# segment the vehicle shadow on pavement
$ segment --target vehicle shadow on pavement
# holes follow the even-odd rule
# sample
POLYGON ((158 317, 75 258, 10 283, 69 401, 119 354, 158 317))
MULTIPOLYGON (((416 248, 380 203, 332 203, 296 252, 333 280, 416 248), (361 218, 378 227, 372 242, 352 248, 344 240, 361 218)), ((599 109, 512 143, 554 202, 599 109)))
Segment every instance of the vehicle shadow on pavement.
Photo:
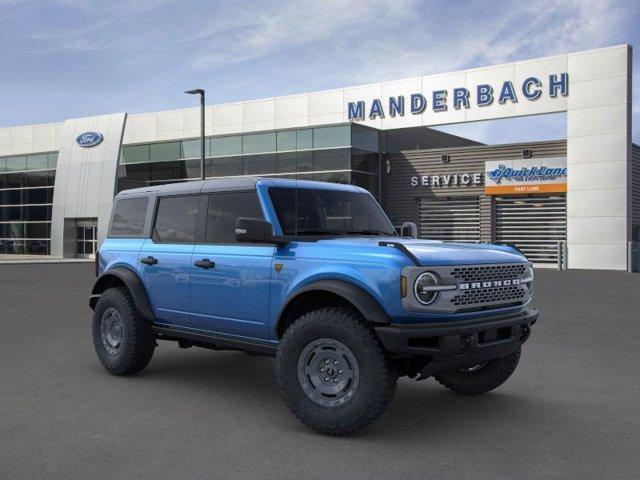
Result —
MULTIPOLYGON (((244 410, 247 416, 255 415, 257 411, 274 428, 285 431, 314 434, 296 421, 284 404, 277 390, 274 372, 274 358, 251 355, 240 352, 221 352, 198 349, 182 350, 161 344, 160 350, 145 371, 131 378, 131 382, 140 382, 146 388, 153 383, 155 389, 186 392, 185 397, 192 399, 196 398, 209 404, 227 403, 237 409, 244 410)), ((420 382, 404 378, 399 380, 396 394, 388 411, 371 427, 356 434, 351 438, 384 439, 391 442, 414 441, 418 436, 425 442, 424 433, 445 437, 455 437, 471 429, 476 430, 480 440, 484 429, 499 429, 500 425, 517 430, 524 428, 523 411, 537 410, 535 399, 514 392, 506 385, 500 389, 481 396, 461 396, 446 390, 432 379, 420 382)), ((197 408, 203 403, 195 401, 191 408, 197 408)), ((208 407, 198 414, 207 416, 208 407)))

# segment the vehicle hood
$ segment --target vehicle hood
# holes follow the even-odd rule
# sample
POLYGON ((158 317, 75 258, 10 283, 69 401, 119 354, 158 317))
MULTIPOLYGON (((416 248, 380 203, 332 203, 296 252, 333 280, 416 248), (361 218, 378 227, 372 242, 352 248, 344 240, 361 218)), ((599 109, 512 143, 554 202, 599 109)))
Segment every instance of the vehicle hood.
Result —
MULTIPOLYGON (((404 245, 409 252, 414 255, 422 266, 449 265, 486 264, 499 263, 510 263, 527 262, 526 257, 512 247, 503 245, 487 244, 455 243, 446 243, 441 241, 412 239, 393 237, 351 237, 347 238, 338 238, 322 241, 346 247, 375 247, 381 242, 393 242, 404 245)), ((379 246, 379 248, 394 248, 391 246, 379 246)))

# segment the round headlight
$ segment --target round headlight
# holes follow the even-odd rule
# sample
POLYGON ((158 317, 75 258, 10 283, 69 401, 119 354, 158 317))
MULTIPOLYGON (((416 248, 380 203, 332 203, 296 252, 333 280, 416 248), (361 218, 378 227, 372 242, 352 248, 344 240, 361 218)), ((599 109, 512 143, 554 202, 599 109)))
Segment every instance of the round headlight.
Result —
POLYGON ((437 298, 438 291, 431 288, 438 285, 438 279, 434 273, 426 272, 418 276, 414 285, 414 294, 419 302, 424 305, 429 305, 437 298))

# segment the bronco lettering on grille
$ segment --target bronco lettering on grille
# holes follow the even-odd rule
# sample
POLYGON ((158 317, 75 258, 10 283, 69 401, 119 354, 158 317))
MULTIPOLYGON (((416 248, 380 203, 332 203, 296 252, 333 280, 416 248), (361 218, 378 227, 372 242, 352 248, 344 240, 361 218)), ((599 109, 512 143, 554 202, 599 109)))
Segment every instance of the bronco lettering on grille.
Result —
POLYGON ((459 290, 468 290, 484 288, 498 287, 505 286, 518 285, 521 283, 520 279, 509 279, 505 280, 500 280, 480 282, 464 283, 459 283, 459 290))

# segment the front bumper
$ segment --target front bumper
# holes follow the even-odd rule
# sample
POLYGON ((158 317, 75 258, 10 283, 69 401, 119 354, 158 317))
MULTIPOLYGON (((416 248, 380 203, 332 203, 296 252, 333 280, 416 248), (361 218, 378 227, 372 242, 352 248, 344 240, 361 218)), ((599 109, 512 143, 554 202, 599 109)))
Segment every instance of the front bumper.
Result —
POLYGON ((421 357, 427 362, 421 373, 421 378, 426 378, 440 371, 468 367, 510 354, 526 341, 530 334, 532 325, 537 321, 539 311, 529 308, 518 313, 458 322, 423 324, 393 324, 375 327, 376 332, 386 350, 401 357, 421 357))

